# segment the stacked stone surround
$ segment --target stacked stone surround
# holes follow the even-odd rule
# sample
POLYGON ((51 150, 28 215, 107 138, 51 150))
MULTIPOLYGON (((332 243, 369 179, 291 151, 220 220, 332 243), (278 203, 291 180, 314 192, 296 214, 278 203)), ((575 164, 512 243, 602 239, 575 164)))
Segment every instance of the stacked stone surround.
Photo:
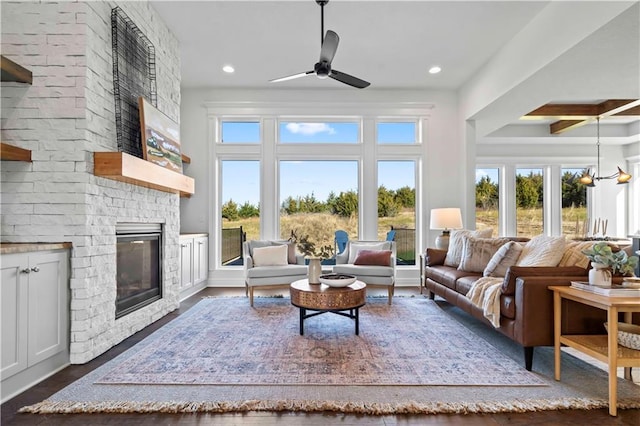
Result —
POLYGON ((33 162, 29 163, 3 161, 1 182, 2 212, 1 233, 3 242, 71 242, 73 246, 70 257, 70 359, 72 363, 86 363, 129 336, 177 308, 179 304, 179 196, 94 176, 93 171, 93 151, 117 151, 114 105, 111 50, 111 9, 119 5, 154 45, 156 54, 158 109, 179 123, 180 91, 179 43, 147 2, 48 2, 2 2, 2 54, 33 71, 33 84, 29 86, 12 83, 2 84, 2 141, 31 150, 33 162), (163 299, 119 319, 115 320, 116 278, 116 242, 115 227, 118 222, 162 223, 164 227, 163 299))

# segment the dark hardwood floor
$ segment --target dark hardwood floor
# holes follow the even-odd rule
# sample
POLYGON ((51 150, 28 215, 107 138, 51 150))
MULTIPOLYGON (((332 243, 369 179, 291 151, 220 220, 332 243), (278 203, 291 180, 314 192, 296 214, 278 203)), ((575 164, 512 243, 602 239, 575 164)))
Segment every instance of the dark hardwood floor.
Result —
MULTIPOLYGON (((640 426, 640 410, 618 410, 619 416, 610 417, 607 409, 591 410, 566 410, 529 413, 450 415, 413 415, 373 416, 351 415, 339 413, 269 413, 257 412, 230 414, 91 414, 48 415, 17 414, 17 410, 21 407, 39 402, 131 347, 153 332, 189 309, 204 295, 244 296, 244 289, 235 288, 231 289, 208 288, 182 302, 180 309, 170 314, 127 339, 104 354, 84 365, 72 365, 1 405, 1 425, 191 425, 332 425, 497 425, 626 425, 640 426)), ((418 295, 418 288, 398 288, 396 294, 403 295, 418 295)), ((381 294, 387 290, 381 289, 381 294)))

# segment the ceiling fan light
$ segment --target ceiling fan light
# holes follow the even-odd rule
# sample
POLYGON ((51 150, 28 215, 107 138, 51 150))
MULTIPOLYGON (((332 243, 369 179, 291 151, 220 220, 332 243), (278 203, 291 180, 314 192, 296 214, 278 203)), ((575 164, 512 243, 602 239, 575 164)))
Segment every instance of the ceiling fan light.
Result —
POLYGON ((632 176, 629 174, 625 172, 619 167, 618 168, 618 176, 617 180, 618 184, 625 184, 629 182, 631 180, 632 176))

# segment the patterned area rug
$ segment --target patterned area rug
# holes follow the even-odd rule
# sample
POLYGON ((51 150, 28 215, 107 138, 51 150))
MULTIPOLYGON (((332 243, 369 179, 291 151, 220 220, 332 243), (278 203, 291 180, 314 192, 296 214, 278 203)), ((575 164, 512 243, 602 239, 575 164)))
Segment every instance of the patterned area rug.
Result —
POLYGON ((447 319, 434 304, 425 299, 399 298, 390 306, 382 299, 370 299, 360 311, 360 335, 354 335, 354 320, 330 313, 305 320, 305 336, 299 336, 299 310, 292 306, 289 299, 274 299, 267 305, 252 310, 245 299, 235 299, 204 299, 193 308, 136 346, 136 354, 117 365, 96 382, 104 384, 217 384, 374 385, 545 385, 542 381, 454 320, 447 319))
MULTIPOLYGON (((485 413, 598 408, 608 407, 608 385, 606 372, 568 354, 562 356, 562 381, 555 381, 553 347, 536 348, 532 372, 524 371, 521 347, 503 335, 447 303, 418 298, 394 298, 393 306, 388 306, 385 299, 369 299, 361 312, 360 336, 355 336, 353 320, 331 314, 320 315, 305 321, 305 337, 298 335, 298 314, 288 299, 256 298, 255 309, 249 308, 247 298, 206 299, 128 350, 41 402, 21 409, 21 413, 167 413, 275 411, 280 412, 335 412, 377 415, 398 414, 485 413)), ((620 378, 618 382, 618 405, 620 409, 640 408, 640 387, 620 378)))

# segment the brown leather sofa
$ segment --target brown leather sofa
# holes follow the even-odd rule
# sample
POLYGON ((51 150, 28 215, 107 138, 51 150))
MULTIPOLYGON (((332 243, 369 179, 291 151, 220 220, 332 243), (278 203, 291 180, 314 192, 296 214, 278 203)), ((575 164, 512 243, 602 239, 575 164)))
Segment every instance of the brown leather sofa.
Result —
MULTIPOLYGON (((588 281, 588 270, 580 267, 523 267, 513 266, 508 269, 502 285, 502 294, 500 298, 500 326, 497 330, 524 347, 525 369, 532 370, 534 346, 554 346, 553 326, 553 293, 547 288, 552 285, 564 285, 569 286, 571 281, 588 281)), ((481 308, 474 306, 466 296, 474 281, 482 276, 478 273, 461 271, 454 267, 443 265, 447 251, 429 248, 421 258, 422 274, 422 283, 426 288, 428 296, 433 300, 436 294, 493 328, 490 321, 485 318, 481 308)), ((601 310, 563 299, 563 333, 580 334, 604 334, 603 324, 606 320, 606 312, 601 310)))

